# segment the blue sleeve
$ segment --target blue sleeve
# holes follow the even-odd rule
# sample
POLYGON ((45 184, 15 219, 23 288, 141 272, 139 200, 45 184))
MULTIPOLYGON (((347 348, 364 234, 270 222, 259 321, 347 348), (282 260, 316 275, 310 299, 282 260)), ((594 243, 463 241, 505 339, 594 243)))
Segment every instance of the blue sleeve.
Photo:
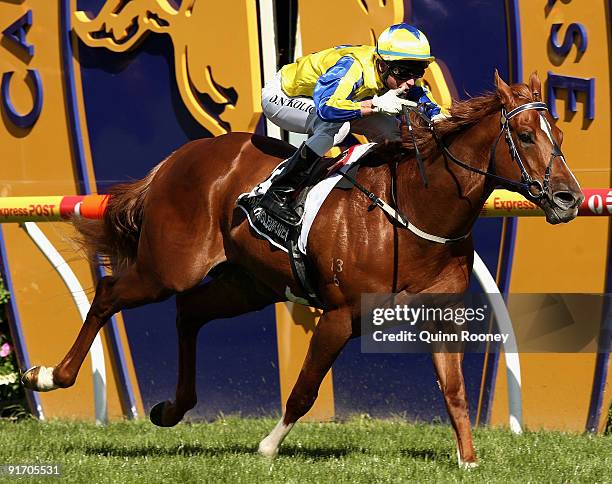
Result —
POLYGON ((422 86, 414 85, 408 92, 407 96, 409 100, 416 102, 420 105, 421 110, 429 117, 431 118, 441 112, 441 109, 435 101, 431 95, 428 89, 422 86))
POLYGON ((363 78, 361 68, 354 58, 347 56, 341 58, 318 79, 314 89, 313 98, 318 116, 325 121, 332 122, 343 122, 361 117, 360 103, 350 100, 356 89, 363 85, 363 78))

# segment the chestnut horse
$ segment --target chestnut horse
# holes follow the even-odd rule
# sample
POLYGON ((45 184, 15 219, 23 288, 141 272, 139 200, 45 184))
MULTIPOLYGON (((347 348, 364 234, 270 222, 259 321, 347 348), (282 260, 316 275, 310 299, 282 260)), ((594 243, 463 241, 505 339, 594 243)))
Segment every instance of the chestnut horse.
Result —
MULTIPOLYGON (((396 178, 396 207, 404 216, 398 221, 381 210, 368 210, 371 200, 358 190, 333 190, 312 226, 308 243, 309 257, 317 275, 315 286, 324 311, 313 335, 305 362, 278 424, 259 445, 259 453, 273 457, 293 424, 313 406, 321 382, 348 339, 359 335, 361 293, 462 293, 468 289, 473 259, 473 241, 468 234, 485 200, 497 184, 521 192, 541 206, 551 224, 573 220, 584 195, 560 152, 561 134, 540 98, 541 83, 534 72, 528 85, 508 85, 495 74, 496 93, 454 103, 450 117, 431 128, 423 123, 415 128, 429 182, 427 188, 421 179, 413 145, 405 141, 386 142, 371 150, 358 174, 358 182, 385 200, 392 200, 392 178, 396 178), (421 236, 403 228, 399 222, 407 219, 422 231, 421 236), (342 260, 342 272, 334 272, 329 261, 342 260), (428 240, 424 233, 457 241, 428 240)), ((153 424, 173 427, 195 404, 196 340, 200 327, 214 319, 234 317, 285 300, 287 287, 296 296, 304 296, 292 275, 287 255, 256 235, 235 203, 238 196, 266 178, 280 160, 289 156, 294 148, 280 141, 245 133, 232 134, 189 142, 156 167, 141 181, 115 187, 103 221, 74 221, 90 251, 106 255, 115 272, 99 281, 90 311, 72 348, 56 367, 33 367, 22 377, 27 388, 44 391, 71 386, 97 333, 116 311, 162 300, 176 293, 179 367, 175 400, 158 403, 150 413, 153 424), (209 274, 210 282, 200 283, 209 274)), ((463 468, 477 465, 462 371, 462 353, 433 353, 433 362, 456 438, 459 462, 463 468)))

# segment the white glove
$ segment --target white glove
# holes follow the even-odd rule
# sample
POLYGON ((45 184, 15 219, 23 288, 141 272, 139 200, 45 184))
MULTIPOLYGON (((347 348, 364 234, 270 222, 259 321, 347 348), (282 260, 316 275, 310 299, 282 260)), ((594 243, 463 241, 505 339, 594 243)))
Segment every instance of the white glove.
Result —
POLYGON ((441 112, 439 114, 435 115, 431 118, 431 120, 433 123, 437 123, 438 122, 449 118, 450 116, 447 115, 441 112))
POLYGON ((401 88, 390 90, 381 96, 374 96, 372 100, 372 108, 374 112, 395 115, 399 114, 402 110, 402 106, 416 107, 418 105, 414 102, 400 97, 398 96, 405 91, 401 88))

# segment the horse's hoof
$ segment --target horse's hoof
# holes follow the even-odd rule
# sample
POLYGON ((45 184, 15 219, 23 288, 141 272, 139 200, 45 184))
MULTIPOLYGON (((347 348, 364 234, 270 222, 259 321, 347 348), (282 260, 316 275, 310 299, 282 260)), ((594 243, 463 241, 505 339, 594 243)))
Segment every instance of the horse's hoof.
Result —
POLYGON ((459 461, 459 468, 463 470, 471 470, 477 468, 479 465, 479 463, 474 461, 475 462, 469 462, 459 461))
POLYGON ((470 458, 470 460, 463 460, 460 452, 458 447, 457 450, 457 460, 459 468, 463 470, 471 470, 477 468, 479 464, 478 463, 475 456, 473 454, 470 458))
POLYGON ((177 424, 180 420, 173 422, 164 419, 164 411, 167 407, 167 405, 171 405, 173 403, 169 401, 165 401, 157 404, 151 409, 150 414, 150 421, 155 425, 161 427, 171 427, 177 424))
POLYGON ((53 367, 47 367, 41 366, 39 367, 33 367, 29 369, 22 375, 21 380, 25 388, 36 391, 45 392, 53 390, 58 388, 53 379, 53 367))
POLYGON ((260 443, 258 449, 258 453, 263 456, 269 459, 273 459, 277 457, 279 451, 278 447, 271 442, 270 443, 266 437, 260 443))

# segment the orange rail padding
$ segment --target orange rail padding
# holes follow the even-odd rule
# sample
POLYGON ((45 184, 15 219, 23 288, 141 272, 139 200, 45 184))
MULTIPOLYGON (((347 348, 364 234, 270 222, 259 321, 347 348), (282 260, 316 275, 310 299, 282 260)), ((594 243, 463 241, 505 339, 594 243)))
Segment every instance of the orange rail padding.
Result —
POLYGON ((87 195, 81 203, 79 213, 81 217, 91 219, 101 219, 106 209, 108 202, 110 198, 110 195, 87 195))

